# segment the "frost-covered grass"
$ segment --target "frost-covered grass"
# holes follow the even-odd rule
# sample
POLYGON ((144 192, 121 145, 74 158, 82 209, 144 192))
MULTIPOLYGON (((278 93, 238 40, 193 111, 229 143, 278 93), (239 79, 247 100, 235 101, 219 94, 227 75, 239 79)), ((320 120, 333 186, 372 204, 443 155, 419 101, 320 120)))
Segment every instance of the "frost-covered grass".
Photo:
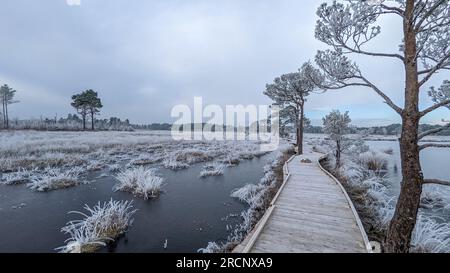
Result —
POLYGON ((57 169, 49 169, 45 170, 45 174, 41 177, 32 179, 27 185, 31 190, 36 191, 42 192, 60 189, 71 187, 76 185, 82 183, 77 177, 82 173, 83 169, 79 167, 74 167, 69 169, 62 172, 57 169))
POLYGON ((9 185, 14 185, 26 183, 30 181, 33 177, 33 171, 35 170, 31 170, 19 169, 17 172, 1 174, 0 180, 0 184, 9 185))
POLYGON ((113 188, 117 191, 121 191, 130 192, 137 196, 140 196, 147 200, 147 199, 155 197, 159 195, 161 191, 163 183, 163 178, 159 177, 153 169, 147 169, 143 167, 137 167, 139 168, 129 169, 119 173, 115 178, 120 182, 113 188))
POLYGON ((132 201, 115 201, 111 199, 109 202, 99 203, 93 207, 85 206, 86 213, 80 212, 69 212, 81 215, 85 219, 71 221, 60 230, 70 236, 66 241, 66 245, 57 249, 61 252, 68 253, 89 253, 94 252, 98 249, 117 239, 122 234, 126 232, 128 228, 132 223, 132 217, 136 210, 133 210, 132 201))
MULTIPOLYGON (((160 167, 175 170, 186 169, 194 164, 201 163, 209 164, 213 162, 227 166, 237 165, 241 161, 250 159, 266 154, 260 150, 261 143, 257 141, 179 141, 173 140, 170 132, 150 131, 118 132, 56 132, 34 131, 1 131, 0 136, 0 170, 3 174, 0 178, 0 183, 7 185, 33 182, 28 186, 33 189, 39 190, 43 188, 54 189, 78 184, 75 177, 71 175, 63 176, 66 170, 78 167, 83 169, 82 175, 95 171, 105 171, 116 172, 123 167, 132 168, 136 166, 148 166, 155 168, 160 167), (56 172, 47 173, 50 169, 56 172), (62 187, 51 187, 58 184, 62 187), (61 172, 61 176, 54 175, 61 172)), ((205 175, 219 175, 222 168, 219 167, 205 175)))
POLYGON ((432 217, 419 214, 414 231, 412 236, 411 245, 411 252, 440 253, 450 253, 450 223, 440 223, 436 220, 440 219, 433 219, 432 217))
POLYGON ((243 187, 240 188, 233 191, 230 196, 239 200, 251 206, 258 206, 260 201, 261 201, 261 197, 264 193, 266 188, 266 185, 262 184, 248 184, 243 187))
POLYGON ((200 173, 200 177, 219 176, 223 175, 225 167, 225 165, 221 163, 209 163, 205 165, 200 173))

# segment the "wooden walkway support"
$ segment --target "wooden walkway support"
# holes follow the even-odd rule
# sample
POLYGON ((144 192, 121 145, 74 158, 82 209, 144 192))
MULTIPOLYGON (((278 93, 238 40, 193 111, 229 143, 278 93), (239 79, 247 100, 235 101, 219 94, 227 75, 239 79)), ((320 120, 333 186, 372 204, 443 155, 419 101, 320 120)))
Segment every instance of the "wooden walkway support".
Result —
POLYGON ((341 184, 320 166, 319 160, 324 155, 310 151, 309 146, 305 155, 292 157, 285 165, 285 181, 272 202, 270 207, 254 229, 241 244, 236 247, 233 252, 254 253, 347 253, 365 253, 372 252, 371 247, 364 229, 351 201, 341 184))

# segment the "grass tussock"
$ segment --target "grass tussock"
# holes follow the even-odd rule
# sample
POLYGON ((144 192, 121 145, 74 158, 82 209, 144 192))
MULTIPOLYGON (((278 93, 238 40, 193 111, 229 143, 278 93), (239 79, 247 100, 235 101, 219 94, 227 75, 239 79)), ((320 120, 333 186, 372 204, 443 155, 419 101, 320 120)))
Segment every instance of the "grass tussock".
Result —
POLYGON ((33 178, 27 185, 30 189, 34 191, 43 192, 61 189, 72 187, 82 183, 78 177, 84 170, 80 167, 75 167, 61 172, 59 169, 49 168, 45 170, 45 174, 38 178, 33 178))
POLYGON ((162 189, 164 179, 160 177, 156 174, 155 170, 151 169, 147 169, 143 167, 137 167, 139 168, 129 169, 121 172, 115 177, 119 182, 114 188, 115 191, 122 191, 129 192, 137 196, 143 197, 145 200, 156 197, 159 195, 162 189))
POLYGON ((419 214, 414 231, 413 231, 411 247, 411 252, 420 253, 450 253, 450 224, 443 222, 443 219, 436 219, 419 214))
POLYGON ((99 203, 93 207, 85 206, 86 213, 80 212, 69 212, 71 213, 78 214, 84 217, 84 219, 71 221, 60 230, 70 236, 66 241, 66 245, 56 249, 61 252, 66 253, 91 253, 113 241, 126 232, 133 222, 132 217, 136 210, 133 210, 132 201, 115 201, 111 199, 109 202, 99 203))
POLYGON ((200 173, 200 177, 203 178, 211 176, 220 176, 224 174, 225 165, 221 163, 217 163, 209 163, 204 166, 200 173))

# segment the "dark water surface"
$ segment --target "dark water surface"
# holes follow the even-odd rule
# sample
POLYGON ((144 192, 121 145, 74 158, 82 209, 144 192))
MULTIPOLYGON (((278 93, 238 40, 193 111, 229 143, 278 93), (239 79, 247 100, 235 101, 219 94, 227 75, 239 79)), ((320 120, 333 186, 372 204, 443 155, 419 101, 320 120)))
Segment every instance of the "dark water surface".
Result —
POLYGON ((134 216, 134 222, 128 233, 113 246, 100 250, 106 252, 195 252, 200 248, 206 246, 208 242, 227 239, 227 225, 234 225, 241 222, 241 217, 230 217, 227 221, 223 218, 231 214, 240 214, 247 206, 230 197, 230 191, 249 183, 258 183, 263 175, 263 168, 272 155, 267 155, 261 158, 242 162, 238 166, 225 169, 224 176, 204 178, 198 178, 203 165, 195 165, 186 170, 174 171, 159 169, 159 174, 165 178, 164 193, 156 199, 147 201, 122 192, 113 192, 112 188, 117 181, 110 176, 99 178, 92 184, 44 193, 32 192, 24 185, 10 186, 0 185, 0 252, 54 252, 56 247, 63 246, 67 236, 59 231, 68 221, 81 218, 75 214, 68 214, 69 211, 83 211, 84 203, 93 206, 99 201, 109 201, 111 197, 116 200, 133 200, 133 207, 138 210, 134 216), (168 242, 167 250, 162 247, 167 238, 168 242))

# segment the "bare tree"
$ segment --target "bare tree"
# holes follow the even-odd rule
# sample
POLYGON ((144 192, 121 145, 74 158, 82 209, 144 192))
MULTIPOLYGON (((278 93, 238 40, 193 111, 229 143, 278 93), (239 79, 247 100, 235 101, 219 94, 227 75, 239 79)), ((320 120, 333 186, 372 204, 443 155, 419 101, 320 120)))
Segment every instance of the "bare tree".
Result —
MULTIPOLYGON (((323 89, 338 89, 351 86, 357 86, 370 88, 380 96, 388 106, 402 117, 402 130, 400 138, 400 145, 403 181, 395 212, 387 233, 385 244, 385 251, 390 252, 408 252, 410 248, 411 235, 415 225, 424 181, 420 163, 420 150, 428 147, 419 145, 419 140, 432 133, 423 133, 419 135, 419 122, 421 118, 436 109, 450 105, 450 98, 435 100, 435 104, 423 110, 419 110, 419 96, 421 88, 436 73, 450 69, 450 9, 449 0, 425 0, 365 1, 344 0, 330 4, 322 3, 317 12, 319 19, 316 26, 315 37, 333 48, 331 50, 319 51, 316 57, 316 63, 320 68, 321 76, 326 81, 321 83, 323 89), (401 81, 405 83, 403 108, 399 106, 382 90, 366 77, 355 63, 348 58, 347 54, 357 54, 397 60, 403 64, 405 71, 405 76, 401 81), (394 16, 400 18, 402 22, 403 35, 399 52, 373 52, 366 50, 366 46, 381 33, 381 27, 376 23, 379 19, 388 16, 394 16)), ((319 71, 310 68, 311 73, 317 77, 319 71)))
POLYGON ((348 140, 345 135, 349 133, 350 129, 349 125, 351 121, 347 111, 343 115, 337 110, 333 110, 332 112, 323 118, 323 122, 324 128, 323 126, 324 133, 328 134, 332 143, 333 151, 336 161, 335 165, 335 169, 338 169, 341 165, 341 155, 343 151, 347 148, 348 144, 348 140))
POLYGON ((304 64, 298 72, 281 75, 282 76, 276 78, 272 84, 267 84, 264 94, 270 98, 278 105, 282 108, 281 112, 284 116, 284 118, 289 117, 288 121, 292 121, 295 126, 297 147, 298 149, 298 154, 303 154, 303 139, 304 119, 305 117, 304 112, 304 108, 307 96, 315 89, 316 85, 305 74, 305 67, 310 64, 304 64))

